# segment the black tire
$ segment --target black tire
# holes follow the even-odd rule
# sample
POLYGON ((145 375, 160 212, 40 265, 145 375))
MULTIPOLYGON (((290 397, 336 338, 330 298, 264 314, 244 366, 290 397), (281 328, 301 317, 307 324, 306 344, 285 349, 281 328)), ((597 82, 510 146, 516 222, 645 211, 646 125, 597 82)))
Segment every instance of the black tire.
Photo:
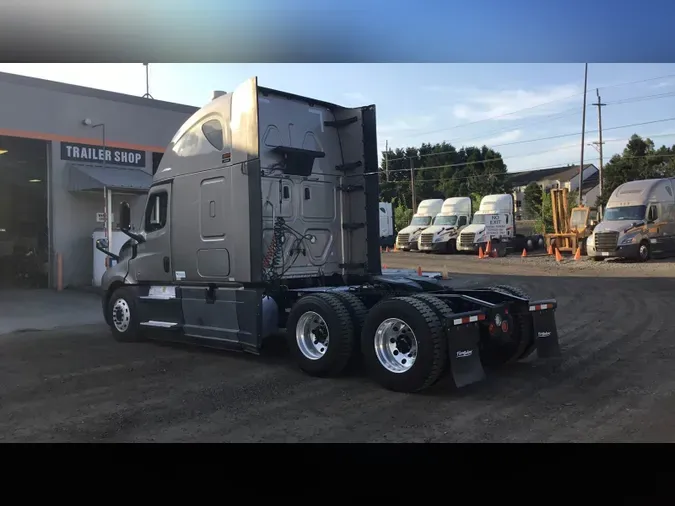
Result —
POLYGON ((357 369, 361 364, 360 341, 360 337, 366 317, 368 313, 368 309, 365 305, 357 296, 352 293, 340 291, 330 292, 341 300, 345 304, 351 319, 354 331, 353 350, 352 356, 348 365, 357 369))
POLYGON ((109 324, 114 339, 120 342, 140 342, 146 339, 137 314, 137 309, 136 298, 132 290, 127 287, 120 287, 114 291, 108 302, 107 309, 106 320, 109 324))
POLYGON ((414 297, 398 297, 384 300, 375 305, 370 311, 366 319, 361 338, 361 350, 365 364, 372 378, 385 388, 393 391, 409 393, 420 391, 433 385, 441 376, 446 369, 448 359, 445 338, 441 323, 434 310, 427 302, 414 297), (379 325, 389 318, 396 318, 404 321, 414 334, 417 344, 417 354, 413 366, 404 372, 392 372, 382 365, 375 351, 375 335, 379 325))
MULTIPOLYGON (((513 339, 517 345, 511 350, 503 350, 507 353, 492 357, 486 357, 486 365, 496 366, 508 364, 525 358, 531 354, 535 348, 535 344, 533 331, 529 315, 524 317, 520 316, 516 317, 512 315, 513 323, 513 339)), ((490 289, 530 300, 530 296, 525 292, 522 289, 508 285, 496 285, 490 289)))
POLYGON ((643 240, 639 245, 637 260, 640 262, 645 262, 651 259, 651 251, 649 242, 647 240, 643 240))
POLYGON ((340 375, 348 365, 354 349, 354 326, 346 304, 335 295, 327 293, 304 296, 296 302, 290 312, 287 323, 287 342, 292 354, 301 370, 312 376, 325 377, 340 375), (310 311, 319 315, 327 327, 329 341, 324 353, 320 358, 312 359, 305 355, 301 350, 296 337, 297 326, 302 316, 310 311))
POLYGON ((446 243, 445 252, 448 254, 457 254, 456 239, 451 239, 446 243))
POLYGON ((604 257, 588 257, 592 259, 592 261, 596 261, 596 262, 604 260, 604 257))

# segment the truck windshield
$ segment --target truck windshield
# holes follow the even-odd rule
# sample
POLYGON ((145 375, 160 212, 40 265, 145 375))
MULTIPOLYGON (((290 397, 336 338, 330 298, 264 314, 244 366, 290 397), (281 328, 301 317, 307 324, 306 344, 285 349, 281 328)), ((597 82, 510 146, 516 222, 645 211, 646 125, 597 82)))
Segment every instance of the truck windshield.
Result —
POLYGON ((444 225, 455 226, 457 222, 458 218, 456 215, 446 216, 437 215, 434 219, 433 221, 433 225, 444 225))
POLYGON ((644 220, 646 215, 646 205, 640 205, 638 206, 629 206, 609 208, 605 210, 604 221, 637 221, 644 220))
POLYGON ((476 213, 474 215, 472 223, 475 224, 485 224, 485 215, 480 214, 476 213))
POLYGON ((410 225, 413 226, 428 226, 431 222, 432 217, 423 216, 419 216, 417 217, 413 217, 411 222, 410 225))

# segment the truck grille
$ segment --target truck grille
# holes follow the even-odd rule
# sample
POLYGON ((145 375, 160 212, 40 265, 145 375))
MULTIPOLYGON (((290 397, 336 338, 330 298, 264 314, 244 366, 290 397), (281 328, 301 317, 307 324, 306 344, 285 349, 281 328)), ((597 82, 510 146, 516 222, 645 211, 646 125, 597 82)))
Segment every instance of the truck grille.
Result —
POLYGON ((613 252, 616 250, 619 236, 618 232, 599 232, 595 234, 595 245, 596 251, 601 252, 613 252))
POLYGON ((459 237, 459 243, 460 247, 472 247, 474 243, 475 234, 473 233, 462 233, 459 237))
POLYGON ((421 234, 420 239, 420 244, 426 246, 428 246, 432 244, 434 235, 433 233, 427 233, 425 234, 421 234))
POLYGON ((400 234, 397 236, 397 240, 398 244, 403 245, 407 245, 409 241, 409 234, 400 234))

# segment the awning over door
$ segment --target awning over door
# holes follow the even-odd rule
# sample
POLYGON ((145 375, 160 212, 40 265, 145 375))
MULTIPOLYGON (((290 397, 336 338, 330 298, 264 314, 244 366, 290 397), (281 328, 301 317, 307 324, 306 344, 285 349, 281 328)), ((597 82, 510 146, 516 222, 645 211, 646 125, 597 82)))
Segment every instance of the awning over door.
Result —
POLYGON ((153 178, 151 174, 137 168, 106 167, 98 165, 92 165, 72 163, 68 163, 66 166, 68 177, 68 191, 83 191, 102 190, 105 188, 112 190, 143 193, 148 191, 152 183, 153 178))

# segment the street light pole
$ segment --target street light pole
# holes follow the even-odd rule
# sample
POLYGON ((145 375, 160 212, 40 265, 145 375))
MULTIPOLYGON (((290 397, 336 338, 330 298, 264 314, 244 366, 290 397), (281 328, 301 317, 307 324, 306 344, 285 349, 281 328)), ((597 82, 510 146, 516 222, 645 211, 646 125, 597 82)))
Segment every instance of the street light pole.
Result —
MULTIPOLYGON (((112 222, 111 218, 112 212, 112 192, 108 187, 104 187, 103 191, 104 193, 104 217, 105 237, 108 243, 108 251, 114 251, 112 243, 112 222)), ((91 126, 91 128, 96 128, 100 127, 102 131, 103 162, 103 168, 105 171, 107 158, 106 136, 105 123, 100 123, 91 126)), ((106 257, 106 267, 109 262, 108 257, 106 257)))

